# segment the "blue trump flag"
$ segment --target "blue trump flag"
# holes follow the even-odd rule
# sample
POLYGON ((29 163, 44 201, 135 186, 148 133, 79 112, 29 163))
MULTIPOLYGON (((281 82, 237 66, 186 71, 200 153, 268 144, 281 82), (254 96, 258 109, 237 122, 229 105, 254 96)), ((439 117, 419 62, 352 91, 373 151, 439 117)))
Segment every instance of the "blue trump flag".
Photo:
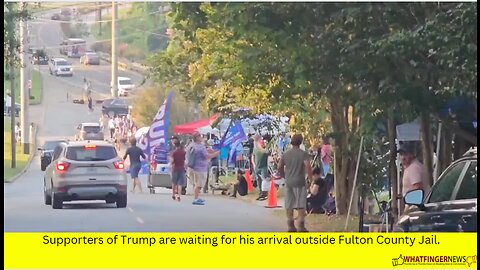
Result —
POLYGON ((235 164, 236 156, 236 148, 238 144, 247 139, 247 137, 242 126, 240 121, 236 121, 233 125, 231 124, 227 130, 227 131, 222 139, 220 144, 220 148, 225 146, 229 146, 230 147, 229 164, 235 164))
POLYGON ((158 157, 154 159, 161 158, 156 162, 159 163, 168 162, 164 156, 168 151, 168 137, 169 117, 169 113, 171 105, 174 92, 170 92, 165 101, 159 109, 151 125, 149 130, 146 134, 144 140, 137 143, 137 146, 141 148, 147 156, 151 159, 153 154, 156 153, 158 157))

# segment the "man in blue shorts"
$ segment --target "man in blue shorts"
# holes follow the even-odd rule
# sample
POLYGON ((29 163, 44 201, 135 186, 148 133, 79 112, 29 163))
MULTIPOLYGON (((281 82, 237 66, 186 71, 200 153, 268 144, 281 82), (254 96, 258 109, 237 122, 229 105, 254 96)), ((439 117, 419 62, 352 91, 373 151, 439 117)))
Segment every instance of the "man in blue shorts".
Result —
POLYGON ((131 192, 135 192, 135 187, 138 185, 140 192, 142 192, 141 183, 138 177, 139 172, 141 168, 141 162, 140 157, 141 157, 146 160, 146 157, 142 149, 137 146, 136 145, 136 140, 134 137, 130 139, 130 145, 131 145, 127 150, 123 158, 125 161, 128 155, 130 159, 130 173, 133 180, 133 187, 131 191, 131 192))

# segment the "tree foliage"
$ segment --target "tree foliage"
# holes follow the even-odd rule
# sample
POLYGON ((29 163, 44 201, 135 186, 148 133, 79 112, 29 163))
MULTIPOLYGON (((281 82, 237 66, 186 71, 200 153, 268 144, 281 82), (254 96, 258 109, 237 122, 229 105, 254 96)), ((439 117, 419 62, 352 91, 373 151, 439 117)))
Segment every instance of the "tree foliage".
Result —
POLYGON ((25 2, 20 5, 16 2, 4 2, 4 63, 8 66, 18 64, 20 61, 19 55, 20 49, 20 44, 19 35, 17 31, 17 25, 19 21, 29 19, 30 15, 27 11, 25 2))
MULTIPOLYGON (((441 107, 454 96, 466 96, 476 99, 476 3, 174 3, 168 20, 174 34, 167 50, 151 57, 152 74, 157 80, 181 91, 188 99, 200 101, 211 111, 230 112, 243 107, 249 108, 255 113, 270 113, 290 116, 293 130, 304 133, 311 142, 322 133, 332 131, 335 139, 337 186, 337 206, 340 213, 345 213, 347 206, 347 200, 353 189, 353 179, 360 138, 365 135, 373 142, 379 142, 383 139, 372 132, 377 121, 393 114, 400 120, 412 120, 417 114, 438 116, 441 107)), ((369 142, 367 151, 375 152, 375 144, 369 142)))

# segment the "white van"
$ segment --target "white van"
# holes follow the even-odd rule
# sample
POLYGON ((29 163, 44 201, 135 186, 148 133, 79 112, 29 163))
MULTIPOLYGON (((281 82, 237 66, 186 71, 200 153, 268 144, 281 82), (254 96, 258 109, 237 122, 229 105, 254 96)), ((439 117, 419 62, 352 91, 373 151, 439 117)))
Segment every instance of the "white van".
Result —
POLYGON ((129 92, 133 90, 135 87, 135 86, 132 81, 131 78, 125 77, 119 77, 117 78, 118 96, 128 96, 129 92))

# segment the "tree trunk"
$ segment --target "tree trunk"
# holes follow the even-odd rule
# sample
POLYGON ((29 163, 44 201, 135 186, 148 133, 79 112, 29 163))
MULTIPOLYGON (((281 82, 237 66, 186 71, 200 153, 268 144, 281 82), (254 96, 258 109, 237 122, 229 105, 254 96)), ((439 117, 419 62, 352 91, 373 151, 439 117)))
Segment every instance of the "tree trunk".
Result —
POLYGON ((394 115, 392 109, 388 113, 387 131, 389 146, 389 171, 390 187, 392 202, 392 211, 395 217, 398 215, 398 208, 399 210, 398 202, 395 198, 397 194, 399 194, 398 188, 397 169, 396 163, 397 155, 397 149, 395 140, 396 138, 396 129, 394 115))
POLYGON ((441 137, 441 142, 439 158, 439 166, 438 175, 439 175, 451 164, 452 160, 452 151, 453 147, 452 142, 452 134, 450 130, 446 128, 442 128, 441 137))
POLYGON ((348 179, 347 181, 349 156, 348 153, 348 139, 347 134, 348 122, 346 122, 346 117, 345 108, 339 101, 334 98, 330 99, 331 105, 331 115, 332 125, 335 136, 335 197, 337 214, 341 215, 343 214, 347 214, 348 210, 348 204, 349 200, 348 195, 348 179))
POLYGON ((427 173, 427 178, 430 184, 433 185, 433 171, 432 154, 432 150, 430 120, 428 112, 421 112, 421 141, 422 145, 423 163, 426 169, 427 173))

